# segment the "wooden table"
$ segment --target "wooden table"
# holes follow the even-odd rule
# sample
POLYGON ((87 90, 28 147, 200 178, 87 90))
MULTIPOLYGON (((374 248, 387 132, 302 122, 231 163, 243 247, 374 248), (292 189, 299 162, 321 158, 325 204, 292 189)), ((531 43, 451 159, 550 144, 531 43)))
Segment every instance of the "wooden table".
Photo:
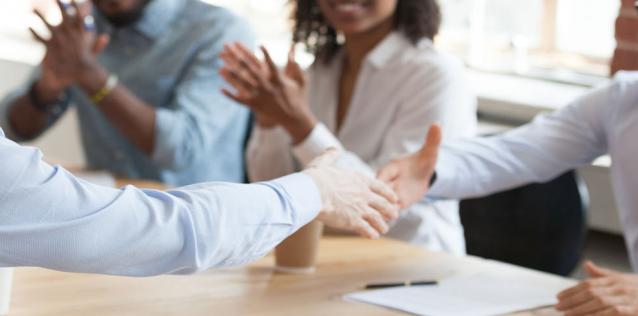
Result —
MULTIPOLYGON (((348 292, 360 290, 366 283, 414 279, 442 278, 457 272, 496 269, 502 274, 509 274, 520 278, 522 282, 542 282, 546 284, 570 286, 572 281, 476 258, 461 258, 439 253, 431 253, 399 242, 384 239, 372 241, 349 237, 332 237, 322 240, 316 273, 309 275, 294 275, 278 274, 273 271, 273 257, 267 257, 252 265, 242 268, 215 270, 192 276, 165 276, 149 278, 133 278, 63 273, 33 268, 21 268, 16 271, 11 316, 56 315, 245 315, 398 315, 402 313, 364 304, 344 301, 340 297, 348 292)), ((547 309, 519 315, 554 315, 553 310, 547 309)))

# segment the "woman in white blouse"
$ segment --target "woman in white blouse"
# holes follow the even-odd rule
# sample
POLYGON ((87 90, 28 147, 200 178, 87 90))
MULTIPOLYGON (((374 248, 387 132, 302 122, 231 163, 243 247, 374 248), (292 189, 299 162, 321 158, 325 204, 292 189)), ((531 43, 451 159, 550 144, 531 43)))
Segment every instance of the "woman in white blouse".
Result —
MULTIPOLYGON (((461 63, 437 51, 431 43, 440 26, 440 10, 435 0, 297 0, 295 10, 294 43, 303 43, 317 58, 307 74, 302 73, 291 52, 286 70, 278 71, 266 50, 262 47, 266 61, 261 61, 239 44, 228 45, 222 56, 226 64, 221 73, 236 91, 225 91, 226 95, 251 108, 255 114, 257 125, 251 138, 247 155, 248 173, 252 181, 268 180, 298 170, 329 147, 346 149, 340 165, 373 175, 377 169, 396 157, 417 151, 423 143, 429 124, 440 123, 447 138, 473 136, 476 127, 475 100, 466 87, 461 63)), ((390 227, 389 236, 423 246, 431 250, 441 250, 459 254, 464 253, 464 239, 458 211, 458 203, 454 201, 438 201, 413 205, 390 227)))

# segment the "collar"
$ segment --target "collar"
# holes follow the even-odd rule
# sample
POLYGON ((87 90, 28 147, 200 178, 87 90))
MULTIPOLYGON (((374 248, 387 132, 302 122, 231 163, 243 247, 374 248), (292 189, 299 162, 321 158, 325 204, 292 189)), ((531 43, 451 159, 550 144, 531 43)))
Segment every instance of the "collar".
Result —
MULTIPOLYGON (((366 61, 377 68, 382 68, 398 54, 406 51, 414 47, 407 37, 400 32, 394 31, 389 34, 370 52, 366 58, 366 61)), ((431 46, 431 41, 427 38, 418 42, 417 47, 430 44, 431 46)))
POLYGON ((132 27, 151 39, 156 39, 170 28, 171 24, 177 19, 184 4, 185 0, 151 0, 145 9, 142 18, 132 27))

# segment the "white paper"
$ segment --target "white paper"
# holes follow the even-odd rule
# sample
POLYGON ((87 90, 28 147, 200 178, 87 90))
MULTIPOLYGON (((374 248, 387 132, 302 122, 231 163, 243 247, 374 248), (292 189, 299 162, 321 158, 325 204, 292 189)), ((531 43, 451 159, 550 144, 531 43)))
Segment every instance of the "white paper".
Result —
POLYGON ((393 288, 352 293, 345 296, 345 300, 352 300, 381 306, 419 315, 444 316, 463 316, 500 315, 552 305, 556 304, 556 294, 564 288, 557 288, 556 284, 543 286, 539 284, 530 285, 521 280, 479 273, 452 277, 441 281, 435 286, 420 286, 393 288))
POLYGON ((91 183, 103 186, 115 188, 116 186, 116 181, 114 177, 110 173, 106 172, 98 171, 83 171, 81 172, 74 173, 75 176, 81 179, 91 183))

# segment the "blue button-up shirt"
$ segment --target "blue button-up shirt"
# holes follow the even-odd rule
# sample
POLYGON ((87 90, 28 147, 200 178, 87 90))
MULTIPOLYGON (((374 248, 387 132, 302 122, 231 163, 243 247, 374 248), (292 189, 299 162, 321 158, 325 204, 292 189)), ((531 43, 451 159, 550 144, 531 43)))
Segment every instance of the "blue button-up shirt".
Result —
POLYGON ((241 265, 264 255, 282 240, 315 217, 321 207, 320 195, 312 178, 302 174, 296 174, 273 181, 254 184, 203 183, 165 192, 138 189, 131 186, 119 189, 97 186, 76 178, 58 166, 51 166, 41 161, 41 154, 36 148, 22 147, 5 138, 0 129, 0 267, 21 266, 35 266, 65 271, 140 276, 168 273, 189 273, 213 267, 241 265))
MULTIPOLYGON (((218 73, 222 63, 218 56, 226 42, 240 41, 252 46, 253 34, 245 21, 233 15, 227 10, 204 3, 198 0, 151 0, 141 20, 133 26, 121 29, 113 29, 97 14, 98 29, 111 35, 110 44, 99 57, 99 62, 118 77, 121 83, 140 99, 157 109, 157 117, 155 129, 155 149, 151 156, 144 153, 122 136, 82 91, 75 87, 70 89, 71 102, 77 106, 85 156, 90 167, 107 170, 120 176, 158 180, 176 186, 212 180, 242 182, 244 175, 243 145, 247 128, 249 111, 219 93, 225 83, 218 73)), ((22 140, 11 131, 6 119, 8 105, 25 92, 27 84, 4 100, 3 127, 11 139, 22 140)))

